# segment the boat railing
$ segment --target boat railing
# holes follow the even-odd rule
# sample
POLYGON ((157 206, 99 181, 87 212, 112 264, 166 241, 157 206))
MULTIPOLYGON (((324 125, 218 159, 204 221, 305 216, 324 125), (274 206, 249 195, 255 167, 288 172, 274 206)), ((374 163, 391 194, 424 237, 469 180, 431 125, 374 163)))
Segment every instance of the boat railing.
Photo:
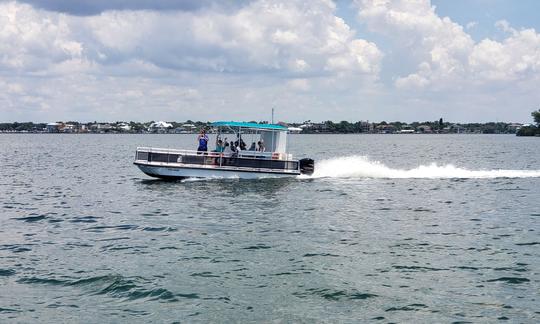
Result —
POLYGON ((149 163, 163 165, 171 164, 194 165, 198 167, 237 167, 257 169, 261 169, 298 170, 299 166, 298 161, 293 161, 291 154, 286 154, 271 152, 242 151, 238 153, 204 152, 189 150, 184 150, 160 148, 138 147, 135 158, 136 162, 149 163))
POLYGON ((146 152, 157 153, 170 154, 193 155, 197 156, 204 155, 210 157, 230 157, 247 158, 264 159, 283 160, 288 161, 292 160, 292 154, 275 152, 248 151, 248 150, 239 151, 238 153, 229 153, 210 151, 203 151, 175 149, 163 148, 137 147, 137 152, 146 152))

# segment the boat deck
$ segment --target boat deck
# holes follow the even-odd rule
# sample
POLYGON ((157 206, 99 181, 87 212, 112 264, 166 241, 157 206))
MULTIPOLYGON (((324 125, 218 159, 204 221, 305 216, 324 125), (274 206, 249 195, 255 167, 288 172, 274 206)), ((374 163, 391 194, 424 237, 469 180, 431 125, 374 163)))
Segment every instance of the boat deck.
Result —
POLYGON ((300 173, 299 162, 291 159, 291 154, 280 154, 268 152, 245 151, 235 154, 230 154, 215 152, 201 152, 185 150, 164 149, 154 148, 137 148, 135 162, 136 165, 140 165, 158 167, 183 168, 202 169, 210 169, 228 171, 236 171, 257 172, 289 174, 295 175, 300 173))

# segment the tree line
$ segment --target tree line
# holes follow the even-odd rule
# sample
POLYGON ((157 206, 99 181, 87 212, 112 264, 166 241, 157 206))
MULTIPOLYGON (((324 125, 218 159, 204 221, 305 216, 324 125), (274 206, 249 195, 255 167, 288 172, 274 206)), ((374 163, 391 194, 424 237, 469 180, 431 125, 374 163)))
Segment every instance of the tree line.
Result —
MULTIPOLYGON (((500 122, 474 123, 457 123, 445 122, 442 118, 436 121, 428 121, 407 123, 398 121, 388 122, 384 121, 378 122, 359 121, 353 122, 345 121, 335 122, 330 120, 322 122, 313 122, 309 120, 302 123, 289 123, 284 125, 302 128, 302 133, 311 134, 315 133, 342 134, 365 133, 392 133, 401 132, 430 133, 481 133, 485 134, 504 133, 516 133, 522 136, 533 136, 540 133, 540 110, 531 113, 537 126, 529 126, 523 127, 519 124, 500 122)), ((82 129, 86 132, 127 133, 144 133, 151 132, 150 127, 155 121, 143 122, 132 121, 128 122, 119 121, 113 122, 96 122, 82 123, 74 121, 59 122, 60 124, 74 126, 78 133, 82 129), (108 127, 97 127, 106 125, 108 127)), ((21 122, 0 123, 0 132, 47 132, 47 123, 21 122)), ((198 131, 204 128, 209 130, 211 122, 187 120, 183 122, 171 121, 171 127, 166 131, 172 133, 183 130, 198 131), (191 125, 189 129, 185 129, 185 125, 191 125)), ((266 121, 249 121, 259 123, 269 123, 266 121)))
POLYGON ((536 125, 530 125, 520 128, 517 133, 518 136, 540 136, 540 109, 536 111, 534 111, 530 114, 533 118, 533 120, 536 125))

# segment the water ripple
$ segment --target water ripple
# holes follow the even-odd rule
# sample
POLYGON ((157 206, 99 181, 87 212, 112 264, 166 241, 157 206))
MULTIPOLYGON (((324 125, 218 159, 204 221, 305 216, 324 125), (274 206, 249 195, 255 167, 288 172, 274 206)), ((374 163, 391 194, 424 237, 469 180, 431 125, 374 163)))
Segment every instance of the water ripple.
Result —
POLYGON ((334 301, 339 301, 344 299, 353 300, 363 300, 378 297, 376 294, 355 292, 350 292, 343 290, 337 290, 325 288, 311 288, 306 290, 303 292, 296 292, 292 294, 295 296, 301 298, 305 298, 309 296, 317 296, 327 300, 334 301))
POLYGON ((16 274, 15 270, 11 269, 0 269, 0 277, 5 276, 3 277, 12 276, 16 274))
POLYGON ((114 298, 124 298, 130 300, 134 300, 146 298, 150 300, 161 300, 171 302, 179 300, 175 297, 190 298, 199 298, 194 294, 175 294, 164 288, 145 288, 142 286, 149 283, 149 281, 140 277, 132 277, 130 278, 119 275, 105 275, 71 280, 51 278, 27 277, 17 280, 17 282, 25 284, 40 284, 83 288, 88 294, 95 295, 107 295, 114 298))
POLYGON ((485 280, 488 282, 502 282, 512 284, 521 284, 526 282, 530 282, 530 280, 526 278, 518 277, 502 277, 500 278, 485 280))
POLYGON ((14 219, 19 220, 26 222, 32 223, 33 222, 37 222, 43 220, 47 218, 45 215, 33 215, 24 217, 16 218, 14 219))

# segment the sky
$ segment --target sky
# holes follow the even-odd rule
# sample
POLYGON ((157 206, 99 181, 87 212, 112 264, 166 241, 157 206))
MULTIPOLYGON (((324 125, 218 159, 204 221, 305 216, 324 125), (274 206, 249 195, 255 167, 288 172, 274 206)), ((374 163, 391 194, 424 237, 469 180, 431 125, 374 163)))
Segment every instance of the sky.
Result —
POLYGON ((305 0, 78 0, 0 0, 0 122, 100 121, 269 120, 273 107, 277 120, 293 122, 311 121, 431 121, 440 119, 456 122, 531 122, 530 112, 540 108, 540 1, 532 0, 305 0))

